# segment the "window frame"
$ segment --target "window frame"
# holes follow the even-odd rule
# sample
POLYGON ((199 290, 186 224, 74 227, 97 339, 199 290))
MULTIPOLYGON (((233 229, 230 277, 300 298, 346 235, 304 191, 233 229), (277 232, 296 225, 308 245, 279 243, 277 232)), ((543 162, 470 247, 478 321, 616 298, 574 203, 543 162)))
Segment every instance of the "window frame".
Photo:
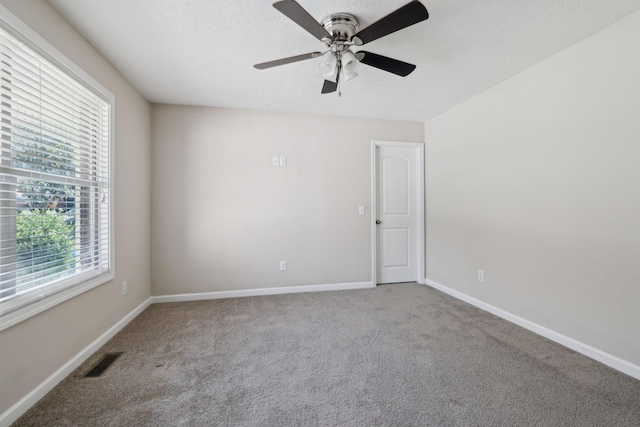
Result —
MULTIPOLYGON (((106 272, 36 301, 14 311, 0 316, 0 331, 11 327, 25 320, 107 282, 111 281, 115 278, 114 217, 114 199, 115 109, 115 96, 101 84, 92 77, 9 11, 4 6, 0 5, 0 27, 54 66, 107 103, 109 107, 108 168, 108 192, 109 196, 108 219, 109 268, 106 272)), ((50 286, 55 287, 55 280, 50 286)))

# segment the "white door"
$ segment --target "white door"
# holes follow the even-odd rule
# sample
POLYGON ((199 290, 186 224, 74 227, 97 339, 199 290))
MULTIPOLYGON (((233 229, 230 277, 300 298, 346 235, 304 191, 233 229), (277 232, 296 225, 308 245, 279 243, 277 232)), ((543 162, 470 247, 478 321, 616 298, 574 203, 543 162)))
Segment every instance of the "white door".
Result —
POLYGON ((375 150, 376 158, 376 243, 377 267, 376 278, 378 284, 405 282, 417 281, 418 226, 417 195, 418 176, 416 168, 416 160, 418 151, 415 147, 397 146, 376 146, 375 150))

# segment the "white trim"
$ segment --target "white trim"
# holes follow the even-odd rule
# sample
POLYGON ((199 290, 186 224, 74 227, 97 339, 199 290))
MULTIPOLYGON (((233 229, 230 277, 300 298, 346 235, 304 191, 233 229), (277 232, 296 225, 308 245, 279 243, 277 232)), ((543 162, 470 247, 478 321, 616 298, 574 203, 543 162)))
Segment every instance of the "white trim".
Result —
POLYGON ((243 297, 297 293, 344 290, 370 288, 375 288, 374 282, 355 282, 351 283, 310 285, 267 288, 262 288, 239 290, 198 293, 180 294, 156 296, 151 296, 151 302, 154 303, 180 302, 243 297))
POLYGON ((423 279, 425 275, 425 199, 424 183, 425 179, 424 154, 424 143, 420 142, 404 142, 371 140, 371 197, 372 203, 371 208, 372 264, 372 282, 377 285, 377 228, 375 223, 377 215, 377 189, 376 182, 377 168, 376 147, 401 147, 414 148, 416 151, 416 196, 417 236, 418 234, 416 253, 416 281, 420 284, 424 284, 423 279))
POLYGON ((425 215, 425 147, 424 143, 420 143, 417 148, 417 164, 416 162, 417 186, 416 190, 417 192, 417 214, 418 218, 417 223, 418 242, 417 255, 418 262, 417 269, 417 282, 420 284, 425 284, 423 279, 426 275, 425 266, 426 262, 425 245, 426 245, 425 226, 425 215))
POLYGON ((0 317, 0 332, 24 320, 115 278, 115 224, 114 191, 115 127, 115 95, 17 17, 6 8, 0 4, 0 27, 31 49, 67 74, 84 87, 109 104, 109 191, 108 195, 109 211, 108 225, 109 229, 109 269, 106 273, 66 290, 50 296, 46 296, 40 301, 26 306, 15 311, 0 317))
POLYGON ((370 208, 371 215, 371 239, 372 273, 371 275, 373 284, 377 286, 377 229, 376 225, 377 213, 377 199, 376 188, 377 176, 376 178, 377 170, 376 145, 374 141, 372 141, 371 148, 371 210, 370 208))
POLYGON ((103 345, 113 337, 121 330, 132 320, 151 304, 153 299, 149 298, 125 316, 94 341, 82 350, 39 385, 24 397, 12 406, 0 416, 0 427, 8 426, 15 421, 49 392, 60 382, 70 374, 99 349, 103 345))
POLYGON ((43 299, 37 302, 31 303, 11 313, 6 314, 0 317, 0 331, 7 329, 27 319, 53 307, 87 291, 114 279, 114 275, 110 273, 105 273, 82 283, 71 287, 63 291, 43 297, 43 299))
POLYGON ((634 364, 574 339, 535 323, 460 292, 428 279, 425 279, 425 284, 463 301, 495 315, 575 351, 604 364, 614 369, 640 380, 640 366, 634 364))

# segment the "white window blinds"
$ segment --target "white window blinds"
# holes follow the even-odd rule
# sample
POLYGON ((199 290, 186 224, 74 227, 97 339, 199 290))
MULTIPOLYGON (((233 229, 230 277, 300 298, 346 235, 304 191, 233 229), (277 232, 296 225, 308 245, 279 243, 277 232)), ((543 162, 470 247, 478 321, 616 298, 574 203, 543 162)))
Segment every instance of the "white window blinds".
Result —
POLYGON ((108 272, 110 268, 109 227, 109 185, 110 103, 70 75, 69 71, 50 62, 5 31, 0 29, 0 230, 0 317, 108 272))

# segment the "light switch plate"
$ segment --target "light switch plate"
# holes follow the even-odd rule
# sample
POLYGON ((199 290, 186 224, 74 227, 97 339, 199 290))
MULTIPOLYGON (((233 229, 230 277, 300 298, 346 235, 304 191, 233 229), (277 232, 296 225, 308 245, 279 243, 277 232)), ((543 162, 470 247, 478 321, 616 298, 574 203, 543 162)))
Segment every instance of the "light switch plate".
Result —
POLYGON ((359 211, 358 211, 360 216, 366 215, 365 214, 365 206, 359 206, 359 211))
POLYGON ((279 166, 279 157, 277 156, 273 156, 272 159, 272 166, 277 167, 279 166))
POLYGON ((280 156, 279 159, 279 165, 280 167, 284 167, 287 166, 287 158, 284 156, 280 156))

